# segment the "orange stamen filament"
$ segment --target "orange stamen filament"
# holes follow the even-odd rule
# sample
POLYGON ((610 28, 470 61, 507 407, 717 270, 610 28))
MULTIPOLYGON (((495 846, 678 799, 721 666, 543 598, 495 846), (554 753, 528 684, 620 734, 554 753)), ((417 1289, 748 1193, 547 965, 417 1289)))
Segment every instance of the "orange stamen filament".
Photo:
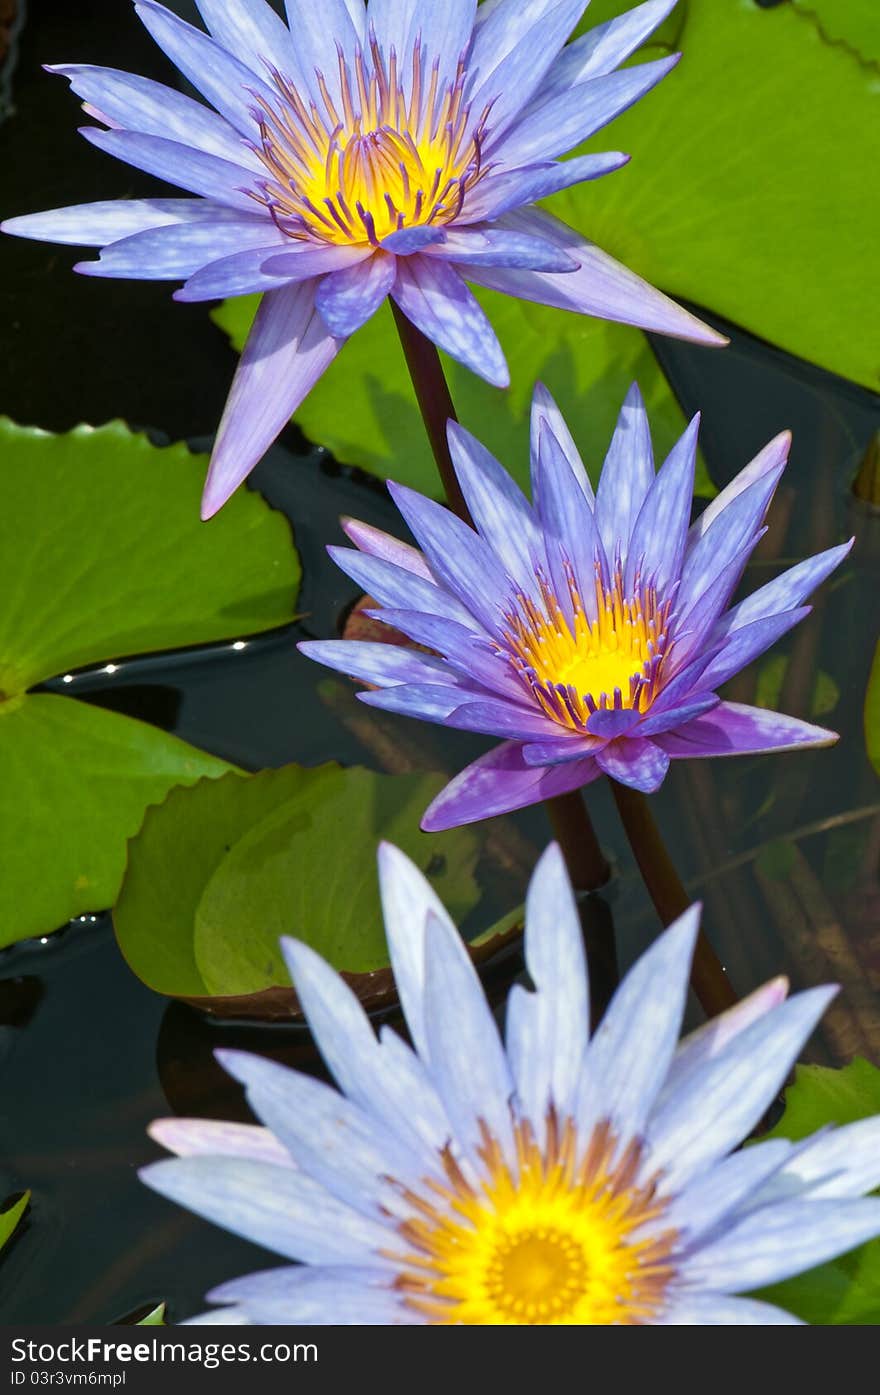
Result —
POLYGON ((569 729, 585 729, 592 713, 603 708, 647 710, 655 697, 666 643, 670 603, 659 604, 654 586, 641 584, 638 578, 627 595, 619 567, 607 586, 597 565, 595 583, 595 616, 590 619, 571 569, 566 569, 571 614, 564 609, 551 585, 539 575, 541 603, 521 595, 506 616, 505 643, 497 648, 513 665, 546 714, 569 729))
POLYGON ((661 1217, 668 1203, 657 1195, 657 1176, 645 1183, 639 1176, 643 1150, 637 1140, 621 1151, 608 1123, 598 1124, 582 1148, 572 1119, 562 1122, 550 1111, 545 1146, 540 1147, 528 1122, 515 1124, 516 1167, 512 1167, 484 1125, 479 1180, 468 1180, 447 1149, 442 1156, 444 1179, 427 1181, 422 1191, 400 1189, 414 1213, 398 1227, 408 1251, 402 1256, 388 1255, 400 1266, 396 1283, 408 1305, 433 1324, 636 1324, 649 1322, 661 1307, 675 1271, 676 1232, 647 1226, 661 1217))
POLYGON ((340 97, 337 107, 321 74, 316 75, 321 101, 305 100, 290 81, 274 69, 270 75, 279 97, 274 105, 258 93, 261 143, 254 148, 269 173, 255 197, 267 205, 278 228, 291 237, 341 245, 379 244, 388 235, 408 227, 448 223, 457 216, 467 192, 482 176, 481 145, 488 109, 474 122, 464 99, 465 66, 460 62, 454 80, 442 89, 436 64, 425 83, 420 40, 414 45, 409 99, 399 78, 397 56, 392 48, 387 65, 374 38, 368 55, 358 49, 352 71, 339 54, 340 97))

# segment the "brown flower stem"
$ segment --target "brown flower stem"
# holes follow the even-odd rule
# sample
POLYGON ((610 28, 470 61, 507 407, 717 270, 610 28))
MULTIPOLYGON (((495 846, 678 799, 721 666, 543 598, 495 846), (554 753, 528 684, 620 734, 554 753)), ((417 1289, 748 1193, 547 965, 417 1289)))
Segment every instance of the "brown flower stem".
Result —
POLYGON ((447 424, 449 420, 458 421, 436 346, 408 318, 392 299, 392 310, 418 403, 449 506, 454 513, 468 525, 474 526, 454 470, 447 439, 447 424))
MULTIPOLYGON (((392 310, 425 427, 450 509, 472 528, 473 522, 456 476, 447 441, 447 422, 457 418, 437 348, 409 319, 392 299, 392 310)), ((544 801, 556 836, 561 846, 576 891, 592 891, 605 884, 610 874, 609 865, 602 852, 581 794, 574 792, 544 801)))
MULTIPOLYGON (((624 829, 646 886, 663 925, 668 925, 686 910, 691 903, 667 850, 644 794, 610 779, 611 788, 624 829)), ((691 982, 697 997, 707 1016, 714 1017, 738 1001, 720 961, 702 929, 699 933, 692 966, 691 982)))
POLYGON ((603 853, 580 791, 577 790, 545 800, 545 806, 555 837, 563 853, 574 890, 580 892, 593 891, 606 884, 610 876, 610 866, 603 853))

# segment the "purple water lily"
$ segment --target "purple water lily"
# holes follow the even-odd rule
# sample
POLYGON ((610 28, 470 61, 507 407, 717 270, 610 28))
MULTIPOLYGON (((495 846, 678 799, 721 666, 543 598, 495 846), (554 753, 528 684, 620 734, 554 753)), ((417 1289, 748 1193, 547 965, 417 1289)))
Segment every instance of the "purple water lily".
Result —
POLYGON ((178 1157, 148 1167, 140 1176, 157 1192, 283 1257, 289 1263, 225 1282, 208 1296, 224 1306, 193 1320, 207 1324, 682 1325, 796 1325, 790 1313, 744 1294, 822 1263, 880 1233, 880 1200, 864 1195, 880 1183, 880 1116, 816 1134, 797 1143, 775 1138, 735 1152, 765 1111, 836 990, 820 986, 786 1000, 787 982, 779 978, 678 1042, 699 915, 694 906, 660 937, 625 976, 597 1032, 590 1036, 588 980, 579 918, 558 847, 548 849, 535 870, 526 901, 525 954, 534 992, 516 985, 509 994, 503 1043, 462 940, 429 884, 402 853, 387 844, 380 851, 380 878, 388 944, 412 1047, 386 1026, 378 1038, 360 1004, 338 975, 304 942, 283 941, 285 956, 313 1036, 340 1089, 243 1051, 218 1051, 220 1062, 243 1086, 262 1127, 199 1119, 157 1121, 151 1134, 178 1157))
POLYGON ((563 224, 528 205, 548 194, 618 169, 628 157, 613 152, 558 160, 648 91, 675 64, 675 56, 615 71, 670 12, 676 0, 652 0, 564 45, 588 0, 489 0, 477 10, 476 0, 346 0, 286 0, 289 29, 264 0, 196 0, 207 34, 150 0, 134 6, 153 38, 215 110, 143 77, 94 66, 56 65, 100 126, 82 131, 95 146, 198 197, 96 203, 7 220, 2 229, 19 236, 102 248, 99 261, 80 263, 76 270, 96 276, 186 280, 176 298, 192 301, 266 291, 243 354, 219 429, 203 501, 203 517, 217 511, 260 458, 344 343, 390 294, 406 316, 435 343, 493 384, 507 385, 508 372, 501 346, 466 281, 528 299, 708 344, 727 341, 563 224))
POLYGON ((452 780, 427 810, 422 827, 434 831, 506 812, 583 786, 603 774, 646 793, 658 789, 673 759, 778 751, 832 743, 837 734, 789 716, 718 699, 717 688, 810 612, 803 600, 848 554, 850 542, 799 563, 728 610, 786 462, 791 436, 781 433, 714 499, 690 528, 698 417, 692 422, 655 475, 648 419, 636 385, 626 397, 595 495, 572 438, 549 392, 537 386, 531 420, 532 504, 487 450, 456 422, 449 425, 450 452, 477 533, 438 504, 394 482, 388 486, 421 551, 354 520, 342 525, 359 550, 329 548, 337 563, 380 604, 368 612, 434 652, 430 655, 381 643, 313 640, 299 647, 320 663, 378 686, 358 695, 367 704, 442 724, 506 738, 452 780))

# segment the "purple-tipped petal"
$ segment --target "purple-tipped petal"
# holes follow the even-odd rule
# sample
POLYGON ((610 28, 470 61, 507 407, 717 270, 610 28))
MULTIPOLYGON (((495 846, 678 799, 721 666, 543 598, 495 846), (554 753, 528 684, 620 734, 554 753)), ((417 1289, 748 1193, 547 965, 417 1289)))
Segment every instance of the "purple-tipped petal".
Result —
POLYGON ((590 757, 548 770, 527 766, 522 758, 521 743, 504 742, 467 767, 446 786, 430 805, 421 822, 424 831, 440 831, 518 809, 585 785, 597 778, 600 772, 595 760, 590 757))
POLYGON ((519 1101, 524 1116, 536 1123, 547 1118, 548 1106, 552 1105, 560 1119, 571 1113, 574 1094, 588 1040, 590 1015, 588 970, 579 915, 560 848, 555 842, 544 851, 536 866, 527 891, 525 918, 525 959, 534 992, 516 984, 508 997, 506 1023, 506 1046, 519 1101))
POLYGON ((454 268, 445 262, 418 255, 399 260, 393 298, 406 316, 434 343, 490 383, 501 388, 509 385, 509 374, 501 347, 485 314, 454 268))
POLYGON ((372 556, 391 563, 414 575, 433 582, 434 578, 422 553, 416 548, 373 526, 344 516, 339 522, 347 537, 361 550, 372 556))
POLYGON ((532 1, 528 4, 505 3, 493 9, 476 29, 469 67, 471 85, 468 96, 476 113, 491 105, 487 154, 493 150, 502 134, 539 88, 544 77, 583 13, 589 0, 558 0, 554 3, 532 1))
POLYGON ((573 608, 569 592, 569 569, 574 578, 588 620, 595 620, 597 613, 595 585, 597 559, 604 575, 607 567, 593 514, 562 447, 546 422, 541 428, 534 471, 536 508, 544 534, 548 567, 557 597, 569 622, 573 626, 573 608))
POLYGON ((769 474, 774 475, 787 462, 792 440, 790 431, 783 431, 770 441, 747 466, 737 474, 734 478, 706 507, 693 524, 688 540, 688 551, 694 546, 714 522, 734 501, 742 492, 769 474))
MULTIPOLYGON (((358 246, 312 243, 306 243, 295 249, 273 253, 264 261, 263 270, 268 274, 293 282, 355 266, 373 255, 373 248, 358 246)), ((290 249, 290 242, 285 238, 285 245, 290 249)))
POLYGON ((345 339, 355 332, 374 314, 391 290, 395 282, 397 263, 395 256, 378 250, 369 260, 325 276, 319 283, 315 299, 316 308, 331 335, 337 339, 345 339))
POLYGON ((415 226, 403 228, 382 239, 381 246, 386 251, 401 256, 408 256, 421 251, 436 244, 441 244, 446 241, 447 233, 446 228, 436 225, 415 225, 415 226))
POLYGON ((633 528, 655 477, 652 443, 647 415, 638 385, 633 383, 625 398, 603 466, 598 486, 596 504, 596 522, 609 561, 613 566, 616 551, 619 547, 622 560, 626 559, 633 528))
POLYGON ((800 1319, 778 1307, 756 1300, 709 1292, 695 1288, 677 1294, 653 1320, 656 1325, 789 1325, 804 1325, 800 1319))
POLYGON ((762 619, 741 628, 728 638, 724 646, 703 672, 700 681, 707 689, 714 690, 755 659, 810 613, 813 607, 805 606, 798 609, 762 619))
POLYGON ((711 710, 718 705, 720 700, 715 693, 709 692, 693 696, 691 700, 677 706, 657 710, 653 705, 648 714, 641 719, 638 726, 638 735, 646 737, 655 736, 662 732, 674 729, 711 710))
POLYGON ((239 1235, 288 1258, 316 1264, 369 1262, 378 1248, 387 1242, 388 1232, 381 1223, 373 1221, 334 1199, 324 1188, 299 1171, 245 1158, 221 1157, 194 1157, 166 1160, 142 1169, 138 1176, 156 1192, 239 1235))
POLYGON ((488 544, 509 574, 522 589, 533 590, 535 565, 543 554, 543 541, 531 508, 521 490, 491 453, 469 431, 451 420, 448 426, 448 441, 455 471, 475 527, 488 544))
POLYGON ((373 598, 382 606, 397 609, 413 607, 420 613, 440 617, 472 630, 476 623, 470 612, 455 598, 432 582, 402 567, 377 557, 347 548, 329 546, 327 550, 333 561, 363 589, 364 594, 373 598))
POLYGON ((334 640, 300 641, 297 647, 306 656, 330 668, 366 682, 392 685, 418 683, 440 684, 456 689, 458 703, 464 699, 460 689, 464 686, 442 660, 416 651, 408 647, 377 642, 334 640))
POLYGON ((245 167, 189 147, 179 142, 125 130, 108 130, 86 127, 81 132, 91 144, 121 160, 178 187, 252 214, 255 207, 254 201, 246 191, 253 177, 245 167))
POLYGON ((537 201, 575 185, 612 173, 627 164, 630 157, 620 151, 574 157, 563 162, 543 162, 537 166, 505 171, 484 177, 466 195, 458 223, 465 223, 498 218, 506 213, 537 201))
POLYGON ((381 690, 358 692, 358 699, 366 705, 419 720, 445 724, 461 704, 467 694, 446 682, 439 684, 421 683, 402 684, 381 690))
POLYGON ((780 713, 730 702, 720 702, 714 710, 692 721, 676 731, 661 735, 658 739, 664 750, 673 758, 754 754, 793 750, 803 747, 825 746, 833 744, 839 739, 836 733, 780 713))
POLYGON ((748 547, 754 547, 758 532, 761 528, 774 493, 785 467, 784 458, 774 468, 766 470, 748 486, 739 492, 725 509, 717 513, 697 542, 687 548, 676 605, 683 611, 697 605, 716 579, 735 557, 743 555, 748 547))
POLYGON ((489 694, 500 695, 519 704, 526 700, 523 685, 510 664, 497 654, 483 633, 476 629, 472 619, 467 626, 435 615, 407 609, 384 608, 365 612, 372 618, 380 619, 415 642, 437 652, 449 666, 475 687, 483 686, 489 694))
MULTIPOLYGON (((630 708, 604 708, 591 713, 587 723, 587 729, 591 735, 606 741, 612 741, 628 734, 635 727, 639 725, 640 717, 638 710, 630 708)), ((640 734, 648 735, 642 732, 640 727, 640 734)))
POLYGON ((525 742, 522 747, 523 762, 530 767, 559 765, 591 755, 603 744, 601 739, 572 731, 567 734, 554 739, 525 742))
POLYGON ((631 56, 663 21, 675 6, 678 0, 649 0, 635 8, 587 31, 565 47, 548 73, 542 85, 542 92, 555 93, 569 89, 585 81, 610 72, 631 56))
POLYGON ((728 634, 767 615, 795 608, 835 570, 850 552, 855 539, 851 539, 846 543, 829 549, 796 565, 756 591, 729 611, 718 624, 717 632, 728 634))
POLYGON ((302 46, 266 0, 196 0, 200 14, 213 38, 230 54, 236 55, 255 74, 264 79, 270 61, 288 77, 299 80, 309 77, 301 62, 302 46))
POLYGON ((267 1127, 196 1118, 191 1119, 173 1117, 153 1121, 146 1132, 160 1145, 178 1156, 238 1156, 292 1168, 293 1162, 287 1150, 267 1127))
POLYGON ((625 590, 627 594, 639 575, 643 582, 654 584, 660 594, 678 579, 683 558, 692 504, 699 418, 697 414, 672 450, 651 484, 634 524, 626 556, 625 575, 625 590))
POLYGON ((314 278, 314 273, 308 272, 307 266, 299 265, 295 269, 303 275, 290 277, 266 273, 266 263, 289 260, 271 255, 275 248, 265 246, 238 252, 212 262, 194 273, 174 294, 174 300, 194 303, 246 294, 273 292, 300 281, 314 278))
POLYGON ((44 241, 77 246, 101 246, 119 241, 154 228, 203 222, 218 224, 231 219, 238 220, 246 216, 238 209, 231 209, 200 199, 174 199, 114 200, 78 205, 7 219, 0 226, 4 233, 44 241))
POLYGON ((265 167, 229 122, 210 109, 177 91, 153 80, 118 70, 89 65, 49 65, 48 70, 68 78, 74 92, 101 113, 101 119, 111 126, 173 140, 259 172, 265 167))
POLYGON ((223 46, 199 29, 186 23, 154 0, 140 0, 135 6, 135 11, 157 44, 191 83, 236 129, 249 138, 253 138, 255 124, 252 112, 256 92, 271 105, 278 99, 261 74, 256 73, 223 46))
POLYGON ((262 300, 240 360, 217 435, 202 502, 202 518, 208 518, 217 512, 260 459, 339 350, 339 344, 329 335, 314 309, 314 284, 307 282, 270 293, 262 300))
POLYGON ((544 423, 550 428, 553 438, 562 451, 588 505, 594 506, 594 491, 576 444, 558 406, 544 383, 537 382, 534 389, 530 417, 530 446, 531 482, 533 498, 537 496, 539 486, 537 473, 540 462, 540 445, 544 423))
POLYGON ((602 772, 620 783, 647 793, 655 792, 662 783, 668 769, 670 760, 669 754, 650 740, 637 736, 620 738, 599 750, 596 756, 596 762, 602 772))
POLYGON ((796 1200, 759 1211, 727 1229, 715 1241, 700 1248, 687 1262, 687 1276, 690 1283, 721 1292, 754 1289, 782 1280, 816 1266, 880 1235, 880 1198, 830 1201, 796 1200))
POLYGON ((580 264, 561 248, 546 239, 498 228, 475 226, 451 230, 443 242, 429 247, 426 254, 438 259, 475 265, 523 268, 562 274, 575 271, 580 264))
POLYGON ((518 166, 561 156, 590 137, 642 97, 671 71, 681 56, 676 54, 598 77, 558 94, 546 96, 542 93, 510 126, 498 142, 488 144, 492 156, 509 165, 518 166))
POLYGON ((512 588, 509 579, 489 545, 464 523, 444 507, 406 487, 389 481, 388 488, 397 506, 422 549, 436 579, 454 593, 490 634, 497 634, 502 627, 512 588))
MULTIPOLYGON (((369 0, 368 22, 375 30, 377 40, 387 62, 392 46, 399 57, 402 79, 408 84, 412 52, 417 39, 421 37, 423 49, 429 53, 431 63, 436 62, 440 82, 449 82, 454 76, 459 59, 468 47, 475 20, 477 0, 445 0, 439 5, 433 0, 369 0)), ((312 0, 301 0, 306 5, 312 0)))
POLYGON ((150 229, 121 240, 103 249, 97 262, 80 262, 76 269, 84 274, 103 277, 176 280, 190 277, 210 263, 245 256, 256 265, 270 253, 272 244, 281 237, 266 220, 245 216, 233 216, 210 222, 184 223, 150 229))
POLYGON ((516 703, 487 697, 481 697, 474 701, 468 701, 447 716, 446 725, 453 728, 518 740, 552 738, 558 726, 539 710, 526 708, 516 703))
POLYGON ((726 337, 706 325, 579 234, 543 211, 507 213, 503 221, 505 226, 553 239, 580 263, 578 271, 564 275, 498 268, 462 267, 462 273, 470 281, 520 298, 614 321, 630 324, 659 333, 708 345, 721 346, 728 342, 726 337))

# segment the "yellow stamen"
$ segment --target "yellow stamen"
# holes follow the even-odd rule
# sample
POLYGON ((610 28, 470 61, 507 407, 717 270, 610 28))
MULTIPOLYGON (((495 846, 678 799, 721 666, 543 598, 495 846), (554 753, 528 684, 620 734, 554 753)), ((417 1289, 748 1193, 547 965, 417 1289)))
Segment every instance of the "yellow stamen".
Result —
POLYGON ((548 582, 541 580, 542 606, 521 595, 517 610, 508 613, 504 650, 547 715, 569 728, 584 728, 595 709, 614 707, 647 711, 653 699, 666 637, 669 605, 658 605, 655 589, 635 583, 629 595, 625 594, 622 575, 618 569, 610 586, 605 585, 597 568, 595 584, 595 618, 589 619, 579 590, 570 571, 568 577, 571 620, 548 582))
POLYGON ((609 1125, 599 1123, 582 1149, 572 1120, 560 1124, 551 1111, 544 1148, 539 1147, 527 1123, 514 1125, 517 1166, 512 1170, 499 1145, 483 1128, 482 1173, 477 1183, 469 1182, 447 1151, 443 1158, 446 1183, 427 1182, 423 1193, 403 1192, 415 1214, 398 1227, 410 1250, 401 1261, 397 1284, 408 1305, 435 1324, 499 1325, 544 1324, 587 1325, 638 1324, 650 1320, 660 1308, 674 1272, 675 1231, 667 1229, 645 1236, 643 1227, 662 1216, 667 1202, 656 1197, 656 1177, 647 1183, 637 1180, 642 1149, 634 1143, 620 1153, 609 1125))
POLYGON ((466 193, 482 175, 480 144, 487 113, 474 123, 463 100, 464 70, 460 63, 454 82, 442 90, 436 66, 425 85, 420 46, 414 48, 409 101, 398 75, 397 55, 392 51, 387 65, 374 41, 369 57, 358 51, 352 72, 340 56, 340 104, 334 103, 322 74, 316 75, 323 108, 304 98, 282 74, 272 73, 279 102, 256 96, 262 112, 260 156, 269 174, 258 197, 267 204, 279 228, 291 237, 341 245, 379 244, 388 234, 413 226, 447 223, 456 217, 466 193))

